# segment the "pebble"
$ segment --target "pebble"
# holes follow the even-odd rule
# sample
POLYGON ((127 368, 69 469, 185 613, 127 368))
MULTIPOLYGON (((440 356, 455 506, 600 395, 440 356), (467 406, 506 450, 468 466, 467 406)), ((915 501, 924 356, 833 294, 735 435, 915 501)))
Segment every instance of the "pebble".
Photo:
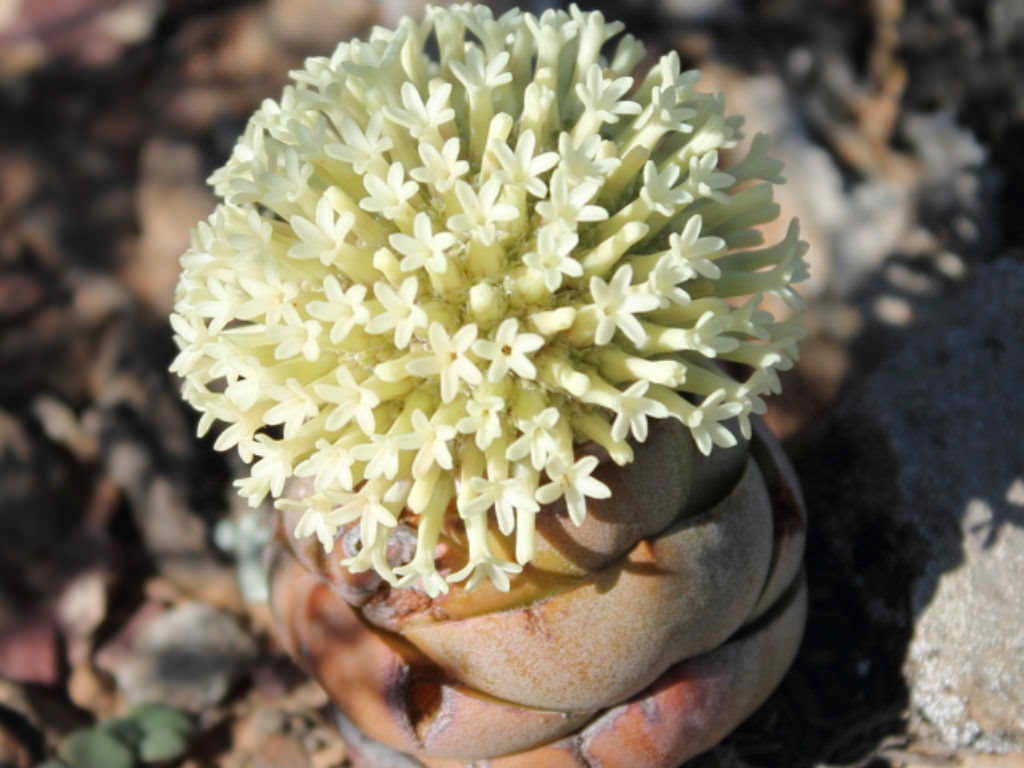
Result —
POLYGON ((233 617, 204 603, 185 602, 148 621, 139 631, 130 653, 121 662, 107 666, 129 704, 151 701, 165 704, 191 713, 200 713, 221 702, 231 687, 246 671, 258 652, 257 643, 233 617))
POLYGON ((57 645, 57 627, 52 618, 42 615, 31 618, 23 619, 0 637, 0 676, 23 683, 36 683, 44 685, 53 685, 58 681, 60 672, 59 666, 60 662, 57 645))
POLYGON ((338 42, 361 36, 376 19, 375 3, 368 0, 351 0, 341 3, 330 0, 269 0, 268 13, 271 29, 289 44, 318 50, 321 55, 329 55, 338 42))
POLYGON ((215 199, 202 181, 201 154, 193 144, 153 137, 143 146, 141 157, 141 180, 136 193, 136 207, 140 221, 141 237, 135 258, 127 264, 123 273, 126 280, 157 314, 168 315, 173 306, 173 293, 180 269, 178 259, 188 246, 190 230, 213 209, 215 199))

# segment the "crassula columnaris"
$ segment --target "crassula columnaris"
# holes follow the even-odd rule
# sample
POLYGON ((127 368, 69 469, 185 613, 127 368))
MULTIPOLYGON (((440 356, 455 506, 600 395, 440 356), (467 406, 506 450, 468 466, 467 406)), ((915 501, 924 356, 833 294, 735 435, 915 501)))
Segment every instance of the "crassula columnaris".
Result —
POLYGON ((806 517, 792 469, 757 417, 796 355, 802 301, 791 286, 806 275, 795 221, 780 242, 762 247, 758 227, 779 215, 771 194, 781 169, 760 135, 731 167, 719 168, 720 152, 738 147, 740 119, 726 116, 722 96, 701 91, 673 52, 643 69, 644 47, 596 12, 492 13, 484 6, 455 5, 339 46, 330 58, 310 58, 278 102, 265 101, 212 184, 223 202, 197 230, 185 255, 172 321, 181 351, 172 368, 183 377, 185 397, 202 412, 200 433, 223 421, 215 447, 235 448, 252 469, 236 485, 253 506, 273 496, 281 523, 269 553, 271 604, 282 644, 328 689, 355 766, 451 768, 484 761, 495 768, 671 767, 714 744, 765 699, 793 659, 805 620, 806 592, 801 567, 806 517), (768 297, 787 317, 778 320, 763 308, 768 297))
POLYGON ((759 306, 771 294, 796 311, 802 303, 790 285, 806 276, 795 221, 782 242, 761 248, 757 226, 777 216, 770 186, 783 180, 762 135, 732 167, 720 168, 721 153, 736 146, 742 119, 725 115, 723 96, 698 90, 698 72, 682 71, 675 52, 638 71, 644 46, 597 13, 549 11, 538 17, 513 10, 496 19, 485 6, 429 7, 424 20, 403 19, 396 30, 375 28, 366 42, 343 42, 330 57, 310 58, 277 101, 267 100, 253 116, 228 162, 210 178, 223 203, 192 233, 171 319, 181 351, 171 368, 184 379, 184 397, 202 413, 200 433, 223 421, 216 448, 235 448, 252 469, 237 487, 253 506, 270 494, 282 510, 301 512, 295 534, 315 537, 330 552, 339 530, 358 522, 360 542, 343 564, 354 573, 372 569, 394 587, 417 587, 434 597, 464 579, 470 589, 487 579, 500 589, 535 556, 535 516, 560 499, 576 525, 586 516, 588 499, 606 499, 612 490, 593 474, 599 459, 574 447, 593 442, 619 465, 630 463, 652 420, 673 419, 685 426, 702 454, 750 436, 750 416, 764 411, 763 395, 779 389, 777 372, 791 366, 802 329, 797 316, 778 321, 759 306), (455 571, 439 572, 433 555, 455 519, 463 525, 467 558, 455 571), (386 556, 390 532, 400 520, 416 529, 415 554, 397 567, 386 556), (287 497, 289 478, 309 478, 315 491, 301 499, 287 497), (504 550, 495 544, 494 527, 512 543, 504 550))

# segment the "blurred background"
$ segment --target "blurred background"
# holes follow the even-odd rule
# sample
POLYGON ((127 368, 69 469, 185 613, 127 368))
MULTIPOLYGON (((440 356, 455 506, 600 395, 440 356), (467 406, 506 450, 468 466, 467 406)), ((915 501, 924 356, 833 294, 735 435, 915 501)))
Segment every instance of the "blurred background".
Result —
MULTIPOLYGON (((196 418, 180 402, 167 368, 175 352, 166 319, 189 229, 215 205, 204 179, 225 160, 251 111, 266 97, 277 98, 290 70, 377 25, 423 11, 416 0, 0 0, 0 766, 35 766, 73 731, 116 714, 135 701, 156 700, 196 715, 197 729, 173 765, 326 768, 346 764, 323 694, 281 655, 267 631, 258 560, 267 510, 248 511, 231 491, 232 459, 194 437, 196 418)), ((704 73, 703 88, 725 91, 729 112, 747 115, 746 132, 770 131, 790 182, 776 191, 783 217, 765 236, 776 241, 793 215, 810 247, 811 278, 800 287, 810 307, 802 358, 766 414, 805 474, 813 522, 807 560, 813 589, 811 626, 796 667, 773 699, 722 746, 696 762, 702 766, 1020 765, 1024 712, 1019 633, 1006 641, 1009 670, 999 672, 1004 699, 988 705, 993 722, 964 708, 986 693, 959 689, 957 675, 914 662, 926 604, 973 554, 962 534, 942 559, 904 537, 909 525, 878 512, 897 494, 951 495, 927 480, 906 481, 918 448, 885 430, 912 411, 928 422, 931 404, 982 387, 953 410, 986 427, 970 490, 956 489, 956 521, 980 498, 988 553, 1018 542, 1024 506, 1024 467, 1019 439, 1024 241, 1024 3, 1019 0, 622 0, 579 4, 621 21, 657 55, 672 49, 704 73), (891 394, 894 417, 865 437, 844 428, 891 394), (919 590, 925 561, 940 563, 921 599, 900 596, 919 590), (975 751, 1010 754, 981 763, 975 751), (905 474, 880 481, 879 467, 905 474)), ((1000 626, 1021 618, 1020 600, 991 594, 1010 614, 996 616, 1000 626)), ((925 450, 956 452, 959 437, 945 432, 925 450)), ((992 570, 993 590, 1024 573, 992 570)), ((534 13, 561 3, 525 2, 534 13)))

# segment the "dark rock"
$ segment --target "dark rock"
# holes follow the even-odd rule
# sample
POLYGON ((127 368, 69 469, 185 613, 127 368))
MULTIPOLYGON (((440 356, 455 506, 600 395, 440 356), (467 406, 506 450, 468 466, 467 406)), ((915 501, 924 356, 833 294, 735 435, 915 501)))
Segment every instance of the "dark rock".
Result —
POLYGON ((31 768, 33 761, 28 749, 19 736, 0 722, 0 764, 6 768, 31 768))
POLYGON ((1006 259, 980 268, 972 285, 942 303, 899 352, 882 364, 839 408, 830 427, 801 464, 813 517, 831 540, 850 579, 856 584, 874 622, 907 641, 903 661, 915 732, 953 747, 981 751, 1005 751, 1024 747, 1024 600, 1018 586, 1024 582, 1024 445, 1019 432, 1024 420, 1024 402, 1019 395, 1024 369, 1024 265, 1006 259))

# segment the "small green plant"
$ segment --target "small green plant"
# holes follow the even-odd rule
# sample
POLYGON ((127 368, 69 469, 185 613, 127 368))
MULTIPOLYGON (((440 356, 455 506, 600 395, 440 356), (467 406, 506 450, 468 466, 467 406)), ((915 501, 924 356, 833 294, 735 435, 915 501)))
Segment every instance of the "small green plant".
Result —
POLYGON ((248 604, 266 603, 268 597, 267 574, 263 560, 264 549, 272 537, 273 527, 270 517, 260 509, 246 511, 237 520, 225 519, 220 521, 214 531, 214 543, 224 552, 231 555, 235 562, 237 580, 243 597, 248 604))
POLYGON ((186 750, 195 725, 189 716, 172 708, 160 704, 144 703, 136 707, 126 716, 104 720, 91 727, 75 730, 66 738, 59 751, 59 756, 46 761, 36 768, 132 768, 143 765, 158 765, 179 758, 186 750))

